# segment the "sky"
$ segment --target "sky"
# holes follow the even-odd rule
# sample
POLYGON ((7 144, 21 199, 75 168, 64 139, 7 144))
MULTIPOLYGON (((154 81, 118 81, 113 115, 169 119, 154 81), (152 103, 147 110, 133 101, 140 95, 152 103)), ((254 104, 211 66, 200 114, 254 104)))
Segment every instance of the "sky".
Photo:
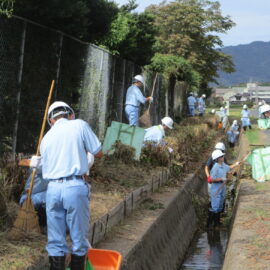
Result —
MULTIPOLYGON (((270 0, 219 0, 221 7, 222 15, 225 16, 229 15, 236 24, 236 26, 234 27, 225 34, 220 34, 221 39, 223 42, 224 46, 229 46, 233 45, 246 44, 250 43, 254 41, 270 41, 270 0)), ((136 0, 139 5, 136 11, 143 12, 146 7, 152 4, 158 4, 162 1, 158 0, 136 0)), ((113 0, 117 3, 121 5, 126 4, 129 0, 113 0)))

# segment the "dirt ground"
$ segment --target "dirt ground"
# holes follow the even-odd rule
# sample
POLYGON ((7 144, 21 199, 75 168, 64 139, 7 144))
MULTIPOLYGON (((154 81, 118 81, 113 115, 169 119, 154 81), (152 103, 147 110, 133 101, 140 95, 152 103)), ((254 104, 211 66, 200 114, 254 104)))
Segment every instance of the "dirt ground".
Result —
MULTIPOLYGON (((269 244, 270 236, 270 181, 262 183, 255 182, 250 176, 251 174, 251 168, 249 165, 245 165, 243 173, 243 179, 241 179, 239 187, 238 202, 237 210, 230 238, 225 260, 222 270, 230 270, 234 269, 239 270, 270 270, 270 248, 269 244)), ((269 130, 258 130, 254 131, 256 136, 243 136, 242 144, 243 146, 241 152, 246 153, 251 149, 257 148, 248 144, 268 145, 270 141, 270 134, 269 130)))

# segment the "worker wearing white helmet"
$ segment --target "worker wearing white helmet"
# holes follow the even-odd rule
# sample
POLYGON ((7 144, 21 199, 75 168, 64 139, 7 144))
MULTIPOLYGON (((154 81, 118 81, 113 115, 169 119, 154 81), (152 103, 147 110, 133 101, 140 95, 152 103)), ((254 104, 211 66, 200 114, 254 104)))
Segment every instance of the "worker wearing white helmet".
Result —
POLYGON ((263 118, 266 119, 270 118, 270 105, 266 104, 264 106, 263 104, 260 108, 260 111, 263 118))
POLYGON ((205 103, 204 98, 205 100, 206 96, 204 93, 199 99, 198 102, 199 116, 203 116, 205 112, 205 103))
POLYGON ((197 101, 195 97, 194 98, 192 91, 187 99, 188 111, 188 115, 191 116, 195 116, 195 110, 197 103, 197 101))
POLYGON ((146 131, 144 138, 144 142, 152 142, 156 144, 156 145, 161 144, 163 143, 163 139, 165 136, 165 131, 168 129, 173 129, 173 120, 172 118, 167 116, 168 117, 164 117, 161 121, 161 124, 159 125, 153 126, 144 130, 146 131))
POLYGON ((252 128, 251 126, 250 117, 249 119, 250 115, 250 110, 249 112, 248 107, 245 103, 243 106, 243 109, 241 113, 242 118, 241 116, 242 127, 245 132, 248 126, 250 130, 252 128))
POLYGON ((141 75, 136 75, 133 80, 133 85, 128 88, 126 96, 125 106, 125 110, 126 116, 129 122, 129 125, 136 126, 138 126, 139 114, 140 108, 140 104, 145 104, 146 101, 152 102, 153 101, 153 97, 149 96, 150 97, 144 97, 140 89, 145 83, 144 77, 141 75))
POLYGON ((49 110, 48 118, 53 127, 46 134, 42 140, 40 149, 42 160, 42 174, 44 179, 48 182, 48 186, 46 200, 46 206, 48 233, 48 238, 47 249, 51 266, 51 269, 65 269, 65 256, 68 252, 68 247, 66 241, 66 231, 69 230, 72 242, 71 269, 84 269, 85 257, 90 246, 88 239, 89 226, 90 222, 89 207, 89 202, 90 190, 83 177, 88 171, 88 166, 87 152, 97 157, 101 157, 102 155, 100 142, 88 124, 88 123, 80 119, 68 121, 68 112, 69 106, 56 106, 52 104, 49 110))
POLYGON ((229 145, 232 149, 235 145, 235 144, 237 141, 239 134, 239 127, 237 123, 237 120, 234 120, 230 128, 227 133, 227 137, 229 144, 229 145))
POLYGON ((211 188, 210 195, 211 193, 211 206, 209 210, 208 224, 206 225, 211 226, 213 222, 214 224, 212 225, 216 226, 220 224, 220 214, 222 211, 224 207, 224 203, 226 195, 226 185, 225 185, 227 178, 227 173, 233 168, 237 166, 241 163, 237 162, 230 166, 225 163, 224 160, 224 156, 225 154, 220 150, 215 150, 212 154, 212 159, 216 162, 211 170, 210 175, 212 183, 211 188))

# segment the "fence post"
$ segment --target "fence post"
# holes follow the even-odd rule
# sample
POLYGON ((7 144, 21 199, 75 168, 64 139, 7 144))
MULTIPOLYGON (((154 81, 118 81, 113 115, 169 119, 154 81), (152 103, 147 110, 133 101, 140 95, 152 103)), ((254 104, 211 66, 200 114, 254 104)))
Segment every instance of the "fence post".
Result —
POLYGON ((15 160, 16 147, 17 143, 17 136, 19 120, 20 110, 21 91, 22 75, 24 59, 25 40, 26 34, 27 23, 28 22, 24 21, 23 26, 23 28, 21 40, 20 54, 19 61, 19 67, 17 79, 17 84, 16 109, 15 124, 14 122, 13 134, 12 149, 13 159, 15 160))

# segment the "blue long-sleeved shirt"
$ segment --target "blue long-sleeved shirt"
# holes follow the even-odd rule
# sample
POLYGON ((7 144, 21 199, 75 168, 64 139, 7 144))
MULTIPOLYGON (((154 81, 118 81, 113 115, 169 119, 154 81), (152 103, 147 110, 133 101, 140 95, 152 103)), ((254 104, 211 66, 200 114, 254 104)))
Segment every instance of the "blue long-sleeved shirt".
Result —
POLYGON ((140 90, 136 85, 133 85, 128 88, 126 96, 126 100, 125 105, 130 105, 134 106, 139 107, 142 102, 143 105, 146 101, 146 99, 143 95, 140 90))

